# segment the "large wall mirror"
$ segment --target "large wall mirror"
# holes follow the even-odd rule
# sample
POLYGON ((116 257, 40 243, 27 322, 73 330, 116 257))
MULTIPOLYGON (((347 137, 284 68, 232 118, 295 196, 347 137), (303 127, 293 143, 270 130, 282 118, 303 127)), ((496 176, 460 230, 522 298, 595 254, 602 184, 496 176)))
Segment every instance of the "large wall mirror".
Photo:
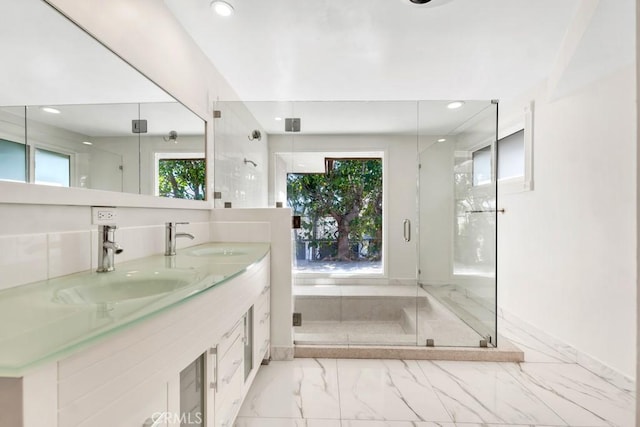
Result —
POLYGON ((4 22, 0 30, 0 48, 4 64, 0 81, 0 180, 64 187, 74 187, 186 199, 205 200, 205 122, 42 0, 0 3, 0 12, 4 22))

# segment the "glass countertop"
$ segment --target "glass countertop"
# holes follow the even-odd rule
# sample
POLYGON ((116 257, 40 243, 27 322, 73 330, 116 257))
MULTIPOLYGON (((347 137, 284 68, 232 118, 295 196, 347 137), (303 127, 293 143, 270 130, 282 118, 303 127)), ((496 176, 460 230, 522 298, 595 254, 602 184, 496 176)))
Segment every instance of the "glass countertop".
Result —
POLYGON ((0 377, 22 377, 31 369, 42 364, 62 359, 104 337, 182 302, 200 293, 219 285, 244 272, 247 268, 263 259, 269 251, 269 243, 209 243, 179 250, 175 256, 158 255, 116 264, 116 270, 108 273, 85 272, 20 286, 0 291, 0 377))

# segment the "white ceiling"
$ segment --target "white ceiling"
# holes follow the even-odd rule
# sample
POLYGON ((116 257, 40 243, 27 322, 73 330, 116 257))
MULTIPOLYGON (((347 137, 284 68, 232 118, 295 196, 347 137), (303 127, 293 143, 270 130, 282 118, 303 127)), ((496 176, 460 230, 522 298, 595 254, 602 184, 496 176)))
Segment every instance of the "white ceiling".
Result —
POLYGON ((229 18, 218 17, 209 9, 210 0, 165 0, 166 4, 240 96, 244 100, 405 100, 428 99, 486 99, 511 97, 536 84, 549 75, 566 32, 579 4, 580 0, 434 0, 427 5, 413 5, 407 0, 322 0, 318 1, 284 0, 228 0, 235 8, 235 14, 229 18))
MULTIPOLYGON (((634 59, 634 0, 433 0, 427 5, 411 5, 408 0, 230 0, 237 12, 226 20, 210 11, 209 0, 163 0, 243 99, 260 101, 247 104, 267 133, 282 133, 283 122, 275 122, 274 117, 302 117, 304 134, 400 133, 449 134, 488 102, 468 103, 462 110, 446 110, 441 102, 406 102, 398 100, 471 99, 509 98, 534 85, 561 68, 555 89, 557 94, 566 93, 634 59), (584 32, 574 47, 564 36, 579 27, 581 15, 586 15, 584 32), (266 100, 343 101, 350 102, 261 102, 266 100), (570 56, 567 63, 558 60, 559 53, 570 56), (582 13, 592 5, 592 14, 582 13), (385 102, 352 102, 356 100, 385 102)), ((40 0, 4 1, 0 1, 0 51, 6 64, 0 72, 0 105, 154 102, 171 100, 170 96, 40 0)), ((89 115, 91 111, 66 119, 71 130, 95 136, 122 132, 131 125, 118 111, 89 115), (117 132, 108 122, 109 113, 119 123, 117 132)), ((186 119, 183 131, 175 120, 170 126, 183 134, 201 126, 186 119)))

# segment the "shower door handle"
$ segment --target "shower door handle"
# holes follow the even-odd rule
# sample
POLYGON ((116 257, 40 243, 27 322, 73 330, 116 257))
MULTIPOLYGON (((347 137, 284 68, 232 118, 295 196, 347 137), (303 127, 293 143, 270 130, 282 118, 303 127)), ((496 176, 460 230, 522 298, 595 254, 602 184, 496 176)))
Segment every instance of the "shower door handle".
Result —
POLYGON ((405 219, 403 222, 403 228, 404 238, 405 242, 410 242, 411 238, 411 223, 409 219, 405 219))

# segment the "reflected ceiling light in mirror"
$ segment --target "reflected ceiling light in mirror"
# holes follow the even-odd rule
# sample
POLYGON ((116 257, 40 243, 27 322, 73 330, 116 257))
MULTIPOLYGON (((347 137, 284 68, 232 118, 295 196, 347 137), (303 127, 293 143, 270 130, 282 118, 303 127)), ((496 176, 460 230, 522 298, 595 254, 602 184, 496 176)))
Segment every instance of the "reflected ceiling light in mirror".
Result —
POLYGON ((282 121, 282 117, 275 117, 274 120, 277 121, 282 121))
POLYGON ((234 9, 232 5, 225 1, 219 0, 215 0, 210 3, 210 7, 220 16, 227 17, 233 15, 234 9))
POLYGON ((448 109, 458 109, 462 107, 465 104, 464 101, 456 101, 449 103, 447 106, 448 109))
POLYGON ((83 141, 82 144, 87 145, 93 145, 93 143, 88 141, 83 141))
POLYGON ((51 107, 41 107, 41 110, 48 113, 53 114, 60 114, 61 112, 61 111, 55 108, 51 107))
POLYGON ((436 141, 438 142, 446 142, 446 139, 445 138, 441 138, 436 141))

